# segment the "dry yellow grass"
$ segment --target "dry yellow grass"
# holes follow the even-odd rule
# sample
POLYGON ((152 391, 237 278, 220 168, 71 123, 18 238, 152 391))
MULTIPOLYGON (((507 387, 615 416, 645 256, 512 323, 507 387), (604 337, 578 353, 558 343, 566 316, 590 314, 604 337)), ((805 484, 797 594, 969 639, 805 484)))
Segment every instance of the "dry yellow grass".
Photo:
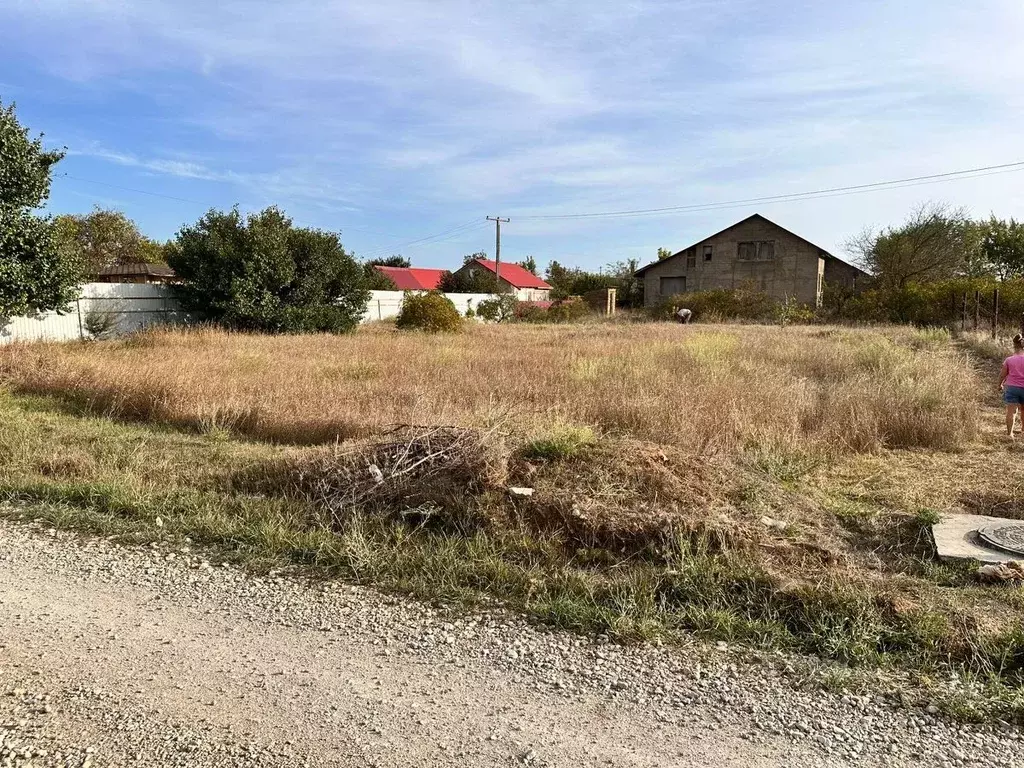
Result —
POLYGON ((945 337, 905 330, 853 330, 652 324, 646 325, 524 326, 479 326, 460 336, 432 336, 375 328, 347 336, 251 336, 212 331, 156 331, 125 341, 93 344, 8 346, 0 354, 0 373, 16 391, 70 398, 98 413, 208 431, 221 429, 258 439, 297 444, 316 444, 375 434, 392 425, 480 426, 500 420, 522 434, 538 434, 560 423, 591 427, 599 434, 630 437, 701 453, 731 453, 753 446, 781 452, 842 454, 891 447, 956 448, 972 438, 977 428, 976 374, 945 337))

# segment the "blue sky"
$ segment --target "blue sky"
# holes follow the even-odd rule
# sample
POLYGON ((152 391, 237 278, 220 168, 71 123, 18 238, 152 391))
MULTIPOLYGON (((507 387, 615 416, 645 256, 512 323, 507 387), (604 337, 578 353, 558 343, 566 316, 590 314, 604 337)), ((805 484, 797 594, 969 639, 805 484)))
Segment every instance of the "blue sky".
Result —
POLYGON ((535 258, 594 268, 628 257, 650 262, 659 246, 678 249, 756 210, 840 255, 843 241, 867 226, 898 222, 913 205, 933 199, 965 206, 978 215, 1024 216, 1024 171, 873 193, 652 217, 570 220, 530 216, 709 203, 870 182, 1024 160, 1024 4, 1017 0, 850 0, 840 3, 751 0, 554 0, 530 2, 376 0, 372 2, 193 0, 6 0, 0 7, 0 100, 16 102, 22 121, 70 151, 55 180, 50 210, 85 212, 95 205, 124 209, 149 235, 164 239, 211 207, 280 205, 301 224, 342 231, 344 245, 361 257, 400 252, 422 266, 452 267, 467 252, 495 249, 488 214, 512 217, 502 232, 503 259, 535 258))

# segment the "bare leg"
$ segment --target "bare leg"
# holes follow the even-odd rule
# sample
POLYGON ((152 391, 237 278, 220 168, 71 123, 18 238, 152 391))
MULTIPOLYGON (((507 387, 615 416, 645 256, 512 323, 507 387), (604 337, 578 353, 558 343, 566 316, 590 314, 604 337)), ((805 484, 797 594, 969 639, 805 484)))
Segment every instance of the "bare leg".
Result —
POLYGON ((1006 435, 1013 438, 1013 432, 1016 413, 1019 406, 1016 404, 1006 405, 1006 435))

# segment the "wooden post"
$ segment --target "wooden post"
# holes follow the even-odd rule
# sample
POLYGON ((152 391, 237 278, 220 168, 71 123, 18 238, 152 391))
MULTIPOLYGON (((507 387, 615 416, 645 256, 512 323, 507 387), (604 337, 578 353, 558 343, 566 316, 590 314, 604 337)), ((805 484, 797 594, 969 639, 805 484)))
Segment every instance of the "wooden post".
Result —
POLYGON ((81 304, 81 300, 79 297, 76 301, 76 306, 77 312, 80 337, 81 341, 85 338, 83 322, 81 304))
POLYGON ((961 331, 966 331, 967 326, 968 308, 968 294, 966 291, 963 296, 962 306, 961 325, 961 331))
POLYGON ((999 312, 999 291, 998 287, 994 289, 993 296, 991 335, 993 340, 997 339, 999 312))
POLYGON ((980 312, 981 294, 980 290, 975 290, 975 304, 974 327, 974 331, 977 332, 980 327, 980 312))

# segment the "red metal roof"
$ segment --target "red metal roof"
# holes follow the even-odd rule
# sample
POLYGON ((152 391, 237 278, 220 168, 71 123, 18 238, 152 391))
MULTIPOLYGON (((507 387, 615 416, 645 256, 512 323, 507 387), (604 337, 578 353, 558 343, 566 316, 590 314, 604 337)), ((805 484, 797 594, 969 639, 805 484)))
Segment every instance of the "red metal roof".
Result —
MULTIPOLYGON (((500 269, 500 278, 506 281, 516 288, 550 289, 553 287, 518 264, 503 262, 500 269)), ((494 261, 483 259, 475 259, 474 261, 492 272, 496 272, 496 265, 494 261)))
POLYGON ((438 288, 444 270, 424 268, 404 268, 383 266, 379 265, 375 267, 393 281, 398 290, 434 290, 438 288))

